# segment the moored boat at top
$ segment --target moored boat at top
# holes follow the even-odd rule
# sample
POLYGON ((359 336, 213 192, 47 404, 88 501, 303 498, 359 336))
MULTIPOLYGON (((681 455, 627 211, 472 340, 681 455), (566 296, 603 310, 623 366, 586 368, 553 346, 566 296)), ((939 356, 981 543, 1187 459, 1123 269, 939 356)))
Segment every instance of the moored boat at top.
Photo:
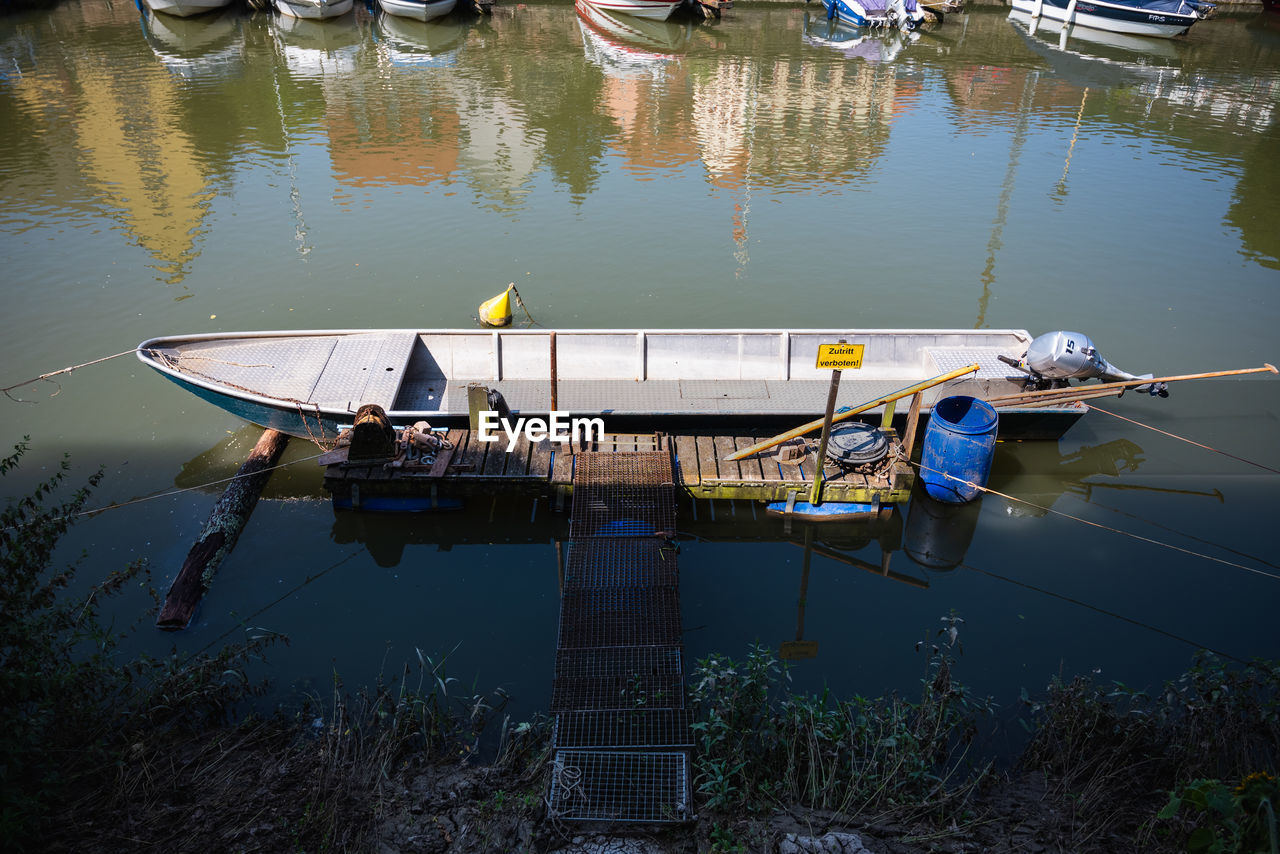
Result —
POLYGON ((232 0, 145 0, 145 4, 154 11, 178 17, 189 17, 206 13, 229 5, 232 0))
POLYGON ((410 18, 422 21, 427 21, 447 15, 453 10, 456 4, 456 0, 378 0, 379 5, 385 13, 393 16, 410 18))
POLYGON ((635 17, 665 20, 682 4, 684 0, 585 0, 592 6, 611 13, 631 15, 635 17))
POLYGON ((351 11, 355 0, 274 0, 275 9, 282 15, 303 19, 324 19, 342 16, 351 11))
POLYGON ((822 0, 823 6, 829 19, 839 20, 857 27, 894 27, 910 30, 914 29, 926 20, 927 16, 923 6, 916 0, 822 0))
MULTIPOLYGON (((179 385, 247 421, 303 437, 332 437, 366 403, 381 406, 394 424, 459 422, 468 418, 468 390, 475 385, 498 391, 512 411, 640 420, 648 426, 694 418, 769 420, 810 418, 824 410, 831 379, 830 369, 815 367, 819 345, 843 340, 860 349, 859 368, 844 370, 837 405, 860 405, 961 367, 978 364, 977 372, 923 393, 926 413, 939 398, 960 393, 983 399, 1022 392, 1027 386, 1027 374, 1011 367, 1031 351, 1033 338, 1024 330, 559 330, 553 338, 548 330, 397 329, 393 330, 281 331, 183 335, 148 340, 137 347, 140 360, 179 385)), ((1002 431, 1026 436, 1059 435, 1086 410, 1081 404, 1068 403, 1037 408, 1001 410, 1002 431)))
POLYGON ((1119 33, 1166 38, 1184 34, 1197 22, 1210 16, 1215 8, 1213 4, 1192 0, 1010 0, 1014 10, 1029 14, 1034 21, 1041 18, 1060 23, 1064 26, 1077 26, 1119 33))

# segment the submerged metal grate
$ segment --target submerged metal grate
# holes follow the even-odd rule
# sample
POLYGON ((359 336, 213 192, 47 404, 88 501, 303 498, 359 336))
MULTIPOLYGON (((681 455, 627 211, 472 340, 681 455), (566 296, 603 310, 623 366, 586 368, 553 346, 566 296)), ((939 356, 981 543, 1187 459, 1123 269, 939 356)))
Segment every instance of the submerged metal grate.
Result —
POLYGON ((654 537, 608 537, 573 540, 570 544, 566 560, 565 589, 628 586, 675 587, 678 581, 678 571, 675 545, 654 537))
POLYGON ((677 822, 690 820, 688 755, 681 752, 637 752, 556 750, 554 756, 549 807, 550 815, 565 821, 677 822))
POLYGON ((570 538, 574 540, 591 537, 630 537, 675 536, 675 489, 671 483, 663 486, 605 483, 580 483, 575 479, 570 522, 570 538))
POLYGON ((681 639, 681 626, 678 593, 671 588, 603 588, 566 591, 562 599, 558 640, 558 649, 590 647, 663 645, 679 644, 681 639))
POLYGON ((557 714, 553 734, 554 744, 559 748, 680 748, 691 749, 694 745, 691 731, 692 712, 684 709, 632 709, 588 711, 567 711, 557 714))

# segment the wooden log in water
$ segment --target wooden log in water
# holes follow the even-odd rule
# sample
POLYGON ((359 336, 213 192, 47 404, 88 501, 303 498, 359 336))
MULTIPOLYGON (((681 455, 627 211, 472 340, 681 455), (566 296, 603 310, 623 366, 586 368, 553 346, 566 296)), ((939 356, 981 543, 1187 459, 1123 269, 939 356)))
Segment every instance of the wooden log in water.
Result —
POLYGON ((215 505, 197 541, 193 546, 171 586, 157 620, 158 628, 173 630, 186 628, 200 600, 208 588, 218 567, 234 546, 278 460, 286 447, 289 438, 287 434, 268 429, 263 433, 250 454, 215 505))

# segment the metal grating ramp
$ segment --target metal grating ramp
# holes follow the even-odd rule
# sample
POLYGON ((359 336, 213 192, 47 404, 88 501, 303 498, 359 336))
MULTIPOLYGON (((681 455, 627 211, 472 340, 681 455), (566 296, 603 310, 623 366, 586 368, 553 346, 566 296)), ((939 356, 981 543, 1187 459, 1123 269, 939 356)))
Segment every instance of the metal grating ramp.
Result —
POLYGON ((691 817, 689 806, 689 754, 685 751, 657 751, 557 750, 554 758, 550 797, 551 807, 562 821, 602 821, 646 823, 688 821, 691 817))
POLYGON ((549 804, 551 815, 564 821, 679 822, 690 820, 689 751, 692 747, 691 714, 685 709, 675 530, 674 464, 669 451, 582 453, 576 459, 569 545, 565 568, 551 709, 557 715, 553 738, 554 761, 549 804))
POLYGON ((975 363, 979 364, 979 369, 973 378, 982 379, 1004 378, 1011 375, 1019 376, 1019 372, 999 360, 999 356, 1006 353, 1004 349, 992 348, 956 348, 937 347, 924 349, 931 358, 938 373, 944 373, 960 369, 975 363))

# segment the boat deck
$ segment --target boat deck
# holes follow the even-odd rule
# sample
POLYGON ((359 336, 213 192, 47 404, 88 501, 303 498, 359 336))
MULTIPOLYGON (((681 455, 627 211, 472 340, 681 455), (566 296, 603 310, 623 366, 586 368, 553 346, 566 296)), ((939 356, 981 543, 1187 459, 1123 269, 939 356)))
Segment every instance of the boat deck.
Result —
MULTIPOLYGON (((439 453, 431 462, 421 464, 347 463, 343 448, 320 459, 326 467, 325 486, 338 499, 349 500, 358 507, 362 496, 413 496, 518 490, 553 495, 560 504, 571 494, 577 455, 588 450, 601 453, 674 449, 681 487, 694 498, 784 501, 795 492, 801 501, 807 500, 817 470, 812 449, 795 463, 782 462, 772 450, 740 461, 724 461, 727 454, 750 446, 765 436, 698 433, 664 434, 609 434, 586 447, 541 442, 531 443, 521 435, 511 453, 507 453, 505 438, 489 443, 480 442, 470 429, 450 429, 447 434, 453 448, 439 453)), ((911 466, 894 458, 898 442, 894 434, 889 457, 870 473, 849 472, 832 465, 824 466, 822 496, 825 501, 891 504, 907 500, 914 478, 911 466)))
MULTIPOLYGON (((509 407, 516 412, 544 413, 553 409, 550 337, 515 333, 421 333, 406 329, 358 333, 278 334, 166 340, 153 355, 157 366, 180 379, 193 379, 228 396, 255 395, 263 405, 321 411, 338 421, 367 403, 381 406, 396 423, 409 423, 422 417, 455 418, 468 414, 468 388, 478 384, 501 392, 509 407)), ((554 408, 575 414, 682 415, 811 416, 824 410, 831 372, 813 369, 812 361, 821 333, 611 333, 561 332, 554 408)), ((1023 378, 997 358, 1011 349, 993 335, 966 343, 958 335, 872 336, 863 367, 843 372, 838 405, 858 405, 937 375, 977 363, 980 369, 971 377, 926 392, 926 411, 936 398, 956 392, 981 397, 1020 391, 1023 378)))

